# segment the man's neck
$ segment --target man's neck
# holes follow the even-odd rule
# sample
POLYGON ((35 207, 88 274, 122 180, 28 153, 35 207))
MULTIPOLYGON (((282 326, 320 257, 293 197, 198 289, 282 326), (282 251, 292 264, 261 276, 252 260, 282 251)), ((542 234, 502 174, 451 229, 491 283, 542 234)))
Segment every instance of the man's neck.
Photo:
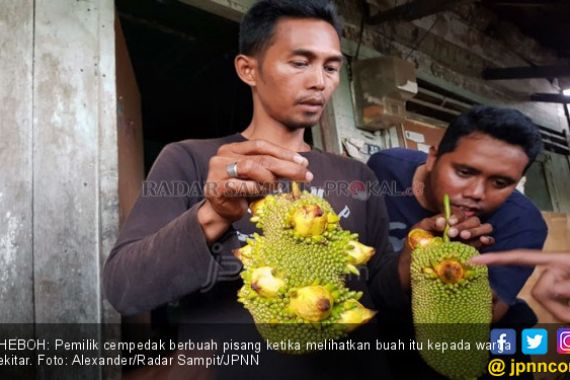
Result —
POLYGON ((260 139, 266 140, 283 148, 298 152, 306 152, 311 150, 310 146, 304 142, 304 129, 301 128, 292 130, 274 121, 263 122, 255 120, 255 117, 250 124, 241 134, 249 140, 260 139))
POLYGON ((412 187, 414 195, 419 204, 425 209, 430 211, 437 212, 437 207, 433 207, 431 200, 431 194, 429 188, 429 174, 426 169, 426 165, 422 163, 416 170, 413 177, 412 183, 412 187))

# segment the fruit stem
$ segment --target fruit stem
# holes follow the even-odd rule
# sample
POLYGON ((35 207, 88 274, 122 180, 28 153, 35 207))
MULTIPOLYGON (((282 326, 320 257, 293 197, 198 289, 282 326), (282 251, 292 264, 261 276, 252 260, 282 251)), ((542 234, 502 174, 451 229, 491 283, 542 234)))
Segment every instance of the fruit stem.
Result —
POLYGON ((292 194, 294 199, 298 199, 301 195, 301 193, 299 185, 297 182, 293 181, 292 184, 292 194))
POLYGON ((448 194, 444 194, 443 200, 444 212, 446 223, 443 233, 443 239, 445 243, 448 243, 450 240, 448 235, 448 231, 450 227, 449 224, 449 220, 451 215, 450 202, 449 196, 448 194))

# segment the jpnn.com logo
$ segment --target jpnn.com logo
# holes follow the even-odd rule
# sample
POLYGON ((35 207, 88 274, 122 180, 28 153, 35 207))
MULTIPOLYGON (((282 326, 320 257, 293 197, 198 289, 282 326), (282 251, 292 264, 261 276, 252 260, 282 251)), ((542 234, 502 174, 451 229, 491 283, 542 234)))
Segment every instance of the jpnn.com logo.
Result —
POLYGON ((511 355, 516 353, 516 333, 514 329, 492 329, 490 341, 491 345, 491 353, 495 355, 511 355))

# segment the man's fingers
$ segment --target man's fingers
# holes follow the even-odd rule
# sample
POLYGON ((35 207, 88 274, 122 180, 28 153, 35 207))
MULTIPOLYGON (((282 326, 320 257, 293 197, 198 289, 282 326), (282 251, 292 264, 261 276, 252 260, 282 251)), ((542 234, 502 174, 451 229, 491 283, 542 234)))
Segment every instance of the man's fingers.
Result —
POLYGON ((433 218, 430 219, 433 221, 433 225, 437 231, 443 231, 446 225, 446 221, 444 217, 442 216, 437 216, 433 218))
POLYGON ((465 230, 472 229, 478 227, 482 225, 480 219, 477 217, 471 217, 463 220, 459 223, 457 223, 454 227, 458 228, 460 230, 465 230))
POLYGON ((570 253, 544 253, 539 250, 521 250, 508 251, 501 253, 489 253, 477 256, 470 260, 471 264, 486 265, 525 265, 529 266, 544 265, 560 265, 570 267, 570 253))
POLYGON ((269 192, 272 185, 263 185, 256 181, 246 180, 242 180, 233 178, 226 181, 219 182, 220 187, 218 195, 225 198, 242 198, 257 197, 265 195, 269 192))
POLYGON ((453 238, 457 235, 459 231, 455 226, 462 220, 462 215, 452 214, 447 221, 443 215, 438 215, 432 218, 434 222, 435 231, 443 232, 448 222, 451 227, 448 231, 448 235, 453 238))
POLYGON ((452 207, 452 214, 450 217, 450 224, 453 225, 463 222, 466 218, 464 213, 461 209, 452 207))
POLYGON ((495 240, 492 236, 488 236, 484 235, 479 237, 479 241, 480 241, 482 245, 486 246, 490 246, 494 244, 495 244, 495 240))
POLYGON ((414 226, 414 228, 418 228, 430 232, 440 232, 444 230, 445 224, 445 218, 440 215, 436 216, 422 219, 419 223, 414 226))
POLYGON ((248 155, 267 155, 272 156, 278 159, 285 160, 304 166, 308 166, 308 160, 296 152, 282 148, 275 144, 264 140, 251 140, 243 142, 228 144, 221 146, 218 151, 218 155, 222 156, 248 155))
POLYGON ((491 234, 493 230, 492 226, 489 224, 484 224, 476 227, 461 230, 461 229, 457 227, 460 230, 459 235, 462 239, 467 240, 477 238, 480 236, 483 236, 491 234))
POLYGON ((308 171, 306 167, 298 164, 268 156, 244 156, 243 158, 237 161, 239 175, 244 178, 253 179, 257 179, 256 174, 259 170, 269 172, 273 176, 273 180, 283 178, 295 181, 310 181, 313 179, 313 175, 308 171))
POLYGON ((280 178, 285 178, 293 181, 306 182, 313 180, 313 175, 308 171, 306 167, 289 161, 280 160, 270 156, 214 156, 210 161, 210 181, 230 179, 230 174, 227 169, 229 165, 236 164, 235 169, 239 179, 252 180, 262 183, 273 183, 280 178))

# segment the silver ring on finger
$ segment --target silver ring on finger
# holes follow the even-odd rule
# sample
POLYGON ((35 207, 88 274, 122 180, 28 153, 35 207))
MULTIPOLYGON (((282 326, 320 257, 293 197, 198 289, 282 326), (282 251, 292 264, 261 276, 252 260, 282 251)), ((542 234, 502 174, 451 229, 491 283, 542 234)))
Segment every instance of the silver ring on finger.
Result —
POLYGON ((239 173, 238 175, 237 161, 226 166, 226 171, 229 177, 232 178, 238 178, 239 173))

